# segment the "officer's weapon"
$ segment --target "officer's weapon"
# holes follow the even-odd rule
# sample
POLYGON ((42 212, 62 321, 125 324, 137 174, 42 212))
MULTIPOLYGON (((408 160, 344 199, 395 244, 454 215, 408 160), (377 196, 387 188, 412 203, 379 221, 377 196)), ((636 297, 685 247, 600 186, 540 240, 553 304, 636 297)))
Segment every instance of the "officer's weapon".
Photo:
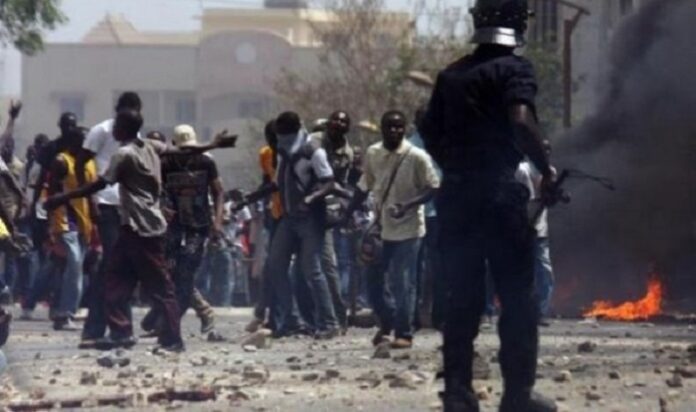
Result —
POLYGON ((545 189, 545 193, 542 193, 542 198, 539 205, 533 214, 530 222, 534 227, 546 208, 552 207, 559 203, 568 204, 571 200, 570 194, 564 190, 563 185, 569 178, 588 180, 593 181, 608 190, 614 191, 616 189, 612 180, 607 178, 595 176, 576 169, 563 169, 557 179, 550 188, 545 189))

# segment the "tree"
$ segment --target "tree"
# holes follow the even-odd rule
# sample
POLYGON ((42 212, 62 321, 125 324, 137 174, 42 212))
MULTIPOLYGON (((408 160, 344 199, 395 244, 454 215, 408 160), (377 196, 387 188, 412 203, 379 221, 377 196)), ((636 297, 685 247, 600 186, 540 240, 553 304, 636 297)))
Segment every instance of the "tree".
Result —
POLYGON ((13 44, 20 52, 31 55, 43 49, 43 30, 54 30, 58 25, 68 20, 61 12, 58 5, 58 0, 0 0, 0 40, 5 44, 13 44))
POLYGON ((281 100, 309 119, 326 117, 333 110, 341 109, 351 114, 354 122, 366 120, 376 123, 383 112, 389 109, 399 109, 411 114, 420 106, 426 102, 431 90, 416 85, 407 78, 410 71, 417 70, 433 74, 457 54, 466 49, 465 37, 460 36, 464 14, 457 9, 446 9, 437 2, 428 1, 429 6, 422 0, 416 2, 413 13, 387 12, 383 0, 326 0, 324 4, 327 14, 330 18, 328 23, 309 23, 319 44, 315 56, 314 69, 306 72, 284 71, 276 83, 276 91, 281 100))
POLYGON ((530 59, 534 65, 536 73, 539 90, 536 103, 540 121, 546 133, 550 135, 559 130, 562 123, 563 115, 563 103, 562 64, 561 59, 556 47, 547 43, 530 43, 524 50, 524 55, 530 59))

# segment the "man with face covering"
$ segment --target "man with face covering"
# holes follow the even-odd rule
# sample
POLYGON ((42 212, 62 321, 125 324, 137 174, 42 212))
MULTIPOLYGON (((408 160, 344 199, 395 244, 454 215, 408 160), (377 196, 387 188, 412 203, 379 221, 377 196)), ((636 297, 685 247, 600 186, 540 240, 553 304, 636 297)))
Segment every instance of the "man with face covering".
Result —
POLYGON ((283 212, 273 237, 268 256, 270 278, 281 314, 276 334, 289 333, 295 322, 292 287, 288 271, 293 253, 298 253, 301 272, 307 279, 315 309, 315 339, 330 339, 338 335, 338 325, 326 278, 321 268, 321 254, 324 246, 325 230, 323 225, 320 206, 323 198, 332 191, 334 183, 334 174, 324 149, 311 142, 303 128, 299 116, 293 112, 284 112, 276 119, 275 128, 278 141, 279 160, 275 185, 281 196, 283 212))
POLYGON ((369 147, 363 162, 364 173, 358 185, 358 191, 349 210, 353 210, 364 201, 370 191, 374 194, 377 217, 381 226, 381 236, 384 242, 382 258, 368 269, 368 293, 375 312, 380 322, 380 328, 373 340, 374 345, 389 343, 393 349, 407 349, 413 346, 413 328, 416 303, 417 262, 421 239, 426 235, 424 204, 433 198, 440 183, 440 179, 428 154, 405 139, 407 122, 405 114, 398 111, 389 111, 383 115, 381 122, 382 141, 369 147), (390 341, 392 332, 395 339, 390 341))

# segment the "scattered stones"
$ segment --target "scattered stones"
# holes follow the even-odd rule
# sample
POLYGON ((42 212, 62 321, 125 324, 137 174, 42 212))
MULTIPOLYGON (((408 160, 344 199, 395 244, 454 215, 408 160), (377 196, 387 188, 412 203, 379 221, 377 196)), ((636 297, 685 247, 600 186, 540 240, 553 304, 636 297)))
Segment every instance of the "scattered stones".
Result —
POLYGON ((597 344, 593 342, 589 341, 585 341, 578 346, 578 352, 581 353, 592 353, 596 350, 597 346, 597 344))
POLYGON ((244 345, 243 348, 244 351, 248 353, 253 353, 257 352, 258 348, 256 346, 250 345, 244 345))
POLYGON ((190 360, 190 364, 195 367, 198 367, 205 366, 211 363, 210 359, 208 357, 204 356, 200 356, 190 360))
POLYGON ((683 387, 683 383, 682 378, 678 373, 674 373, 671 378, 667 379, 666 382, 667 386, 671 388, 679 388, 683 387))
POLYGON ((493 390, 493 388, 489 386, 482 386, 475 389, 475 393, 479 401, 485 401, 489 400, 492 394, 493 390))
POLYGON ((97 372, 89 371, 83 371, 81 374, 80 381, 80 385, 96 385, 99 375, 97 372))
POLYGON ((319 374, 317 373, 311 372, 313 373, 307 373, 302 376, 302 380, 307 382, 311 381, 315 381, 319 379, 319 374))
POLYGON ((256 381, 260 381, 264 382, 268 380, 270 376, 269 372, 266 368, 258 366, 248 366, 244 368, 242 375, 245 380, 256 381))
POLYGON ((696 370, 690 369, 689 369, 685 367, 678 366, 677 368, 676 366, 674 373, 677 374, 683 378, 689 379, 694 378, 696 378, 696 370))
POLYGON ((97 358, 96 361, 98 365, 107 368, 113 368, 114 366, 123 367, 130 365, 130 358, 121 355, 118 353, 110 352, 97 358))
POLYGON ((241 343, 241 344, 245 351, 247 347, 254 347, 257 349, 266 349, 270 348, 271 344, 271 338, 272 332, 267 329, 260 329, 245 338, 241 343))
POLYGON ((360 382, 361 389, 373 388, 379 386, 382 381, 378 373, 374 371, 369 371, 362 374, 356 378, 356 381, 360 382))
POLYGON ((423 379, 416 375, 410 371, 405 371, 393 377, 393 379, 390 379, 390 384, 388 385, 392 388, 399 388, 416 389, 418 384, 423 383, 423 379))
POLYGON ((560 383, 564 383, 569 382, 572 380, 572 374, 571 372, 567 370, 562 370, 564 371, 561 371, 553 378, 554 382, 560 383))
POLYGON ((340 377, 340 375, 341 375, 339 371, 334 369, 327 369, 325 373, 326 378, 330 379, 334 379, 340 377))
POLYGON ((481 380, 486 380, 490 379, 491 373, 491 368, 489 362, 482 356, 477 352, 474 354, 473 367, 473 375, 474 379, 481 380))
POLYGON ((620 372, 616 371, 610 371, 608 375, 609 378, 613 380, 620 380, 622 376, 621 376, 620 372))
POLYGON ((373 355, 373 359, 387 359, 391 358, 390 344, 387 342, 386 342, 379 344, 375 349, 375 351, 373 355))
POLYGON ((393 360, 397 362, 409 360, 411 359, 411 357, 410 353, 402 353, 393 357, 393 360))
POLYGON ((585 394, 585 398, 589 401, 600 401, 602 398, 601 394, 595 391, 589 391, 585 394))

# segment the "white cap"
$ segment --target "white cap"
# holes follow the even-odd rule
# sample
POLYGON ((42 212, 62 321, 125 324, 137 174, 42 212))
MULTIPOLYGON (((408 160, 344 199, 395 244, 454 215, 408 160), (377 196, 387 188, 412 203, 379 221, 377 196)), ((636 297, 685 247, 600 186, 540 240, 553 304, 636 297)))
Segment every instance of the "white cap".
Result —
POLYGON ((198 143, 196 132, 192 126, 183 124, 175 127, 174 130, 173 142, 174 146, 179 147, 183 147, 195 145, 198 143))

